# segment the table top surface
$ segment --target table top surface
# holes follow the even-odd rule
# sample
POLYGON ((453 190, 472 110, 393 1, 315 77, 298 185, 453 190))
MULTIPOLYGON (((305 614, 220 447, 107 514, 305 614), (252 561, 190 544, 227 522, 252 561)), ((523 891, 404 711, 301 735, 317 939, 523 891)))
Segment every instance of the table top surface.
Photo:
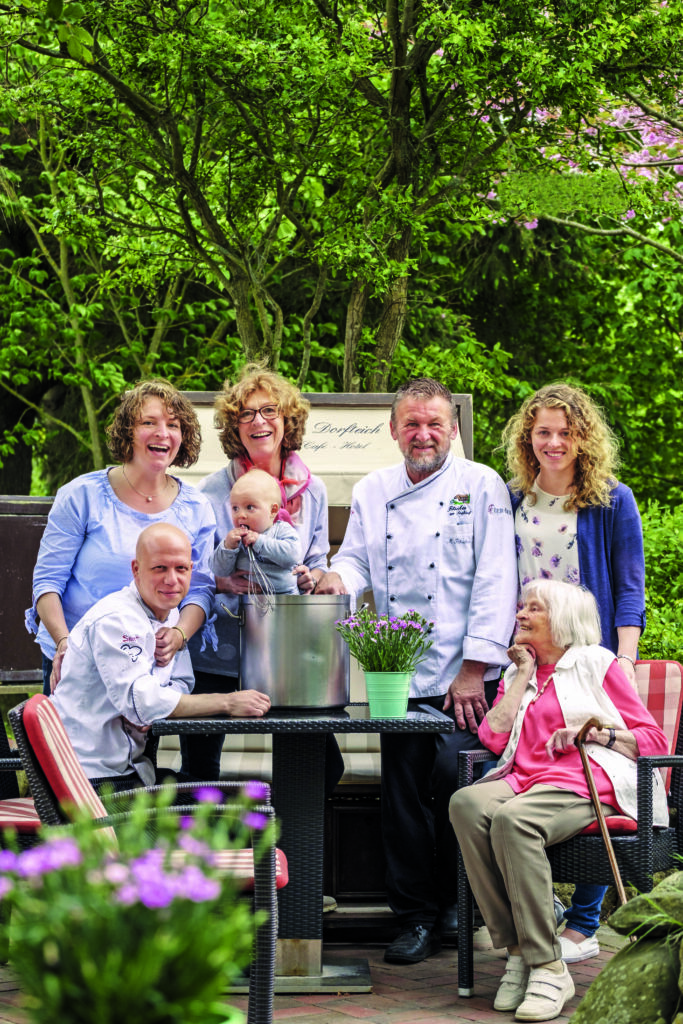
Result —
POLYGON ((424 711, 408 711, 406 718, 371 718, 367 704, 353 704, 341 709, 311 709, 275 708, 262 717, 234 717, 222 716, 198 718, 169 718, 155 721, 152 726, 152 732, 157 735, 187 733, 294 733, 407 732, 448 733, 456 731, 454 721, 446 715, 423 704, 424 711))

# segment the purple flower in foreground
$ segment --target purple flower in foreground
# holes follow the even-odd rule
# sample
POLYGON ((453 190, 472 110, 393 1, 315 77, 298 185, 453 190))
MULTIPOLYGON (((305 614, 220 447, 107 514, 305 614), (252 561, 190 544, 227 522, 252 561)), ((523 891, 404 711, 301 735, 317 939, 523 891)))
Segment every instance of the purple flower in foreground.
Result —
POLYGON ((244 793, 247 798, 257 801, 260 801, 268 799, 269 793, 269 789, 268 785, 258 780, 249 780, 244 787, 244 793))
POLYGON ((197 866, 188 866, 178 878, 177 895, 197 903, 217 899, 220 894, 220 883, 215 879, 207 878, 197 866))
POLYGON ((17 861, 17 854, 9 850, 0 850, 0 871, 12 871, 16 869, 17 861))
POLYGON ((208 786, 203 786, 194 791, 194 796, 198 803, 222 803, 224 795, 222 791, 216 787, 208 786))
POLYGON ((242 819, 245 826, 252 829, 259 830, 265 829, 268 823, 268 819, 266 815, 258 812, 248 811, 242 819))
POLYGON ((71 839, 58 839, 22 852, 17 859, 16 870, 22 877, 35 877, 66 866, 78 866, 82 861, 82 854, 76 842, 71 839))

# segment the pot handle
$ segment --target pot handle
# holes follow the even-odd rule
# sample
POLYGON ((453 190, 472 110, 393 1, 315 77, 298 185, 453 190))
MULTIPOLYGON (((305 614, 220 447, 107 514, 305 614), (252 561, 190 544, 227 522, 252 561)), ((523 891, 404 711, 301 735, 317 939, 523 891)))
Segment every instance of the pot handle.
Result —
POLYGON ((245 615, 243 607, 240 604, 240 608, 238 614, 233 613, 230 608, 222 602, 220 602, 221 606, 230 618, 237 619, 240 627, 244 627, 245 621, 245 615))

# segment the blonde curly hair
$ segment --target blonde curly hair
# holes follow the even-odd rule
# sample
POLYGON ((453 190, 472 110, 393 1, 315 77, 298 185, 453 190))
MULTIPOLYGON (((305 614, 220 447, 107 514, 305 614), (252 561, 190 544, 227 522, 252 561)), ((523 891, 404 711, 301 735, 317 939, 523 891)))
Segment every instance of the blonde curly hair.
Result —
POLYGON ((601 410, 586 393, 579 388, 562 382, 556 382, 543 387, 527 398, 519 410, 507 423, 503 432, 503 445, 505 449, 508 469, 512 476, 509 487, 533 501, 532 486, 538 475, 540 467, 531 443, 531 432, 540 409, 559 409, 564 412, 572 438, 577 447, 573 490, 565 503, 566 512, 596 505, 609 505, 611 492, 617 482, 616 471, 618 464, 618 443, 601 410))
POLYGON ((240 457, 248 454, 239 436, 237 417, 247 399, 258 390, 266 392, 278 407, 284 419, 284 432, 282 447, 284 454, 300 449, 311 404, 305 400, 297 388, 280 375, 270 370, 262 363, 249 363, 243 367, 239 380, 232 384, 226 380, 214 405, 214 423, 219 432, 219 441, 227 457, 231 459, 240 457))
POLYGON ((121 395, 120 402, 111 423, 106 429, 108 447, 114 458, 119 462, 125 464, 132 460, 134 433, 145 401, 149 398, 159 398, 167 412, 177 417, 181 427, 181 444, 172 465, 181 468, 186 468, 195 464, 199 457, 201 445, 201 433, 199 423, 192 403, 167 380, 160 378, 137 381, 135 386, 121 395))

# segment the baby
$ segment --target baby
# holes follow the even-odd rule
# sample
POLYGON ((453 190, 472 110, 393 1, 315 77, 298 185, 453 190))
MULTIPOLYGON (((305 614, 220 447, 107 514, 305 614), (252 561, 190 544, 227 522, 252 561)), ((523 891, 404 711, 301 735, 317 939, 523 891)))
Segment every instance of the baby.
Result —
POLYGON ((293 568, 301 563, 302 557, 301 543, 296 529, 287 522, 276 519, 281 506, 281 493, 277 481, 268 473, 259 469, 252 469, 238 478, 230 493, 231 516, 234 526, 215 550, 211 562, 212 571, 218 576, 230 576, 235 570, 249 571, 253 568, 247 549, 251 548, 274 593, 299 594, 296 578, 292 573, 293 568))

